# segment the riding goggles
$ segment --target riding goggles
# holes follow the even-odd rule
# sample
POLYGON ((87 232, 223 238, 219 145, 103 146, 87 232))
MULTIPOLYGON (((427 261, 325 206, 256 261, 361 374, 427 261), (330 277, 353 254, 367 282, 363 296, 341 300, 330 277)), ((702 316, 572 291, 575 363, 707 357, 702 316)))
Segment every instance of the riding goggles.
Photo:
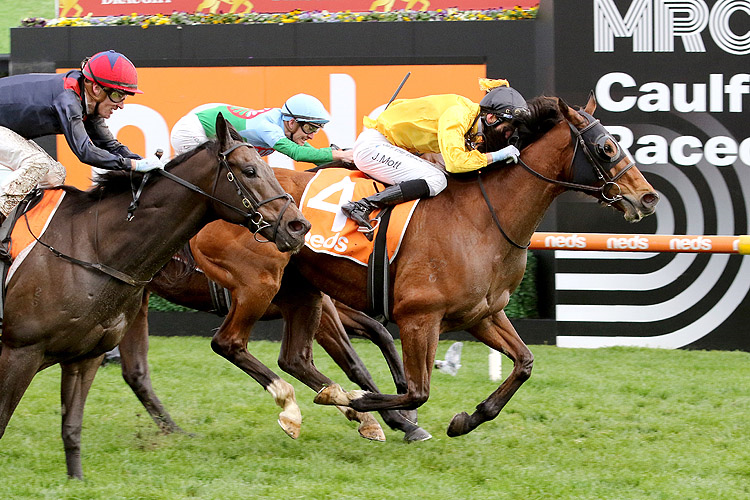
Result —
POLYGON ((124 101, 126 97, 133 95, 132 93, 128 93, 122 90, 105 87, 102 88, 110 100, 115 103, 120 103, 124 101))
POLYGON ((302 122, 298 121, 299 124, 302 130, 305 134, 310 135, 314 134, 324 127, 322 125, 316 124, 309 122, 302 122))
POLYGON ((486 115, 482 117, 483 125, 491 127, 497 127, 503 123, 508 122, 515 127, 517 127, 526 122, 530 116, 530 112, 527 108, 519 107, 507 107, 498 111, 488 111, 496 117, 495 122, 489 123, 486 118, 486 115))
POLYGON ((120 103, 124 101, 126 97, 134 95, 134 93, 110 87, 105 86, 100 82, 92 75, 94 82, 98 84, 113 103, 120 103))

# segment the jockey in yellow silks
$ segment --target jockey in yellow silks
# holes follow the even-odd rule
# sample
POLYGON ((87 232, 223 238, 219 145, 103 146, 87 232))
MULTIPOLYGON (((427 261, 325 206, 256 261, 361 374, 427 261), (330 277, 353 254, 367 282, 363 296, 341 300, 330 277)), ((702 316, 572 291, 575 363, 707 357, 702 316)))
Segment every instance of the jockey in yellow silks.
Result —
POLYGON ((437 194, 447 187, 447 179, 441 167, 450 173, 462 173, 476 170, 498 161, 517 161, 520 153, 516 147, 507 143, 522 122, 530 115, 525 99, 504 80, 480 79, 480 88, 487 93, 478 104, 463 96, 452 94, 432 95, 419 98, 396 100, 374 120, 368 117, 363 118, 365 129, 358 137, 354 147, 354 162, 357 168, 373 178, 390 186, 379 193, 344 205, 341 209, 343 213, 358 223, 365 232, 372 232, 369 215, 375 209, 437 194))

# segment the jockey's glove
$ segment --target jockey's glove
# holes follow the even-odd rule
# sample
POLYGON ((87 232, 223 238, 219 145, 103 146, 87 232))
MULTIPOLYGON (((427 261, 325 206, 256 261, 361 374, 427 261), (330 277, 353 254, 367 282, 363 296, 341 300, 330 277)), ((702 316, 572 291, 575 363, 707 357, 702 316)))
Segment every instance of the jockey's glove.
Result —
POLYGON ((140 172, 146 172, 157 169, 163 169, 164 167, 161 161, 155 158, 142 158, 144 159, 135 160, 135 171, 140 172))
POLYGON ((520 156, 520 152, 515 146, 511 145, 496 151, 488 153, 492 159, 492 163, 505 160, 507 164, 508 163, 517 163, 520 156))

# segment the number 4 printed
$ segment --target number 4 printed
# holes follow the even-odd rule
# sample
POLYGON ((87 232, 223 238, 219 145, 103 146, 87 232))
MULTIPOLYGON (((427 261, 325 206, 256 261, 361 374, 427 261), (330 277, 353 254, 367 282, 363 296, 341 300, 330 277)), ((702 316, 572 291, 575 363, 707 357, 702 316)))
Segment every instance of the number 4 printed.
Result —
POLYGON ((307 201, 307 207, 332 213, 335 215, 331 229, 331 232, 335 233, 341 231, 344 227, 348 219, 340 210, 341 206, 351 201, 353 196, 355 184, 350 178, 344 177, 342 180, 323 189, 317 194, 307 201), (337 193, 340 193, 337 205, 326 200, 337 193))

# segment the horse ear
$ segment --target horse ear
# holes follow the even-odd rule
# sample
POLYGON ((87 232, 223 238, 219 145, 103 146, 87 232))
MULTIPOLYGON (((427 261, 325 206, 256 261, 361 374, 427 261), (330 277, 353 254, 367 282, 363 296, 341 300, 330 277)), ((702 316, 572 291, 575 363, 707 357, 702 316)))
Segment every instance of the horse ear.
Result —
POLYGON ((596 101, 594 92, 591 90, 589 96, 588 101, 584 109, 589 114, 593 115, 594 112, 596 108, 596 101))
POLYGON ((563 116, 568 116, 569 112, 570 114, 570 109, 566 102, 561 98, 558 98, 558 107, 563 116))
POLYGON ((221 150, 224 151, 228 149, 231 141, 229 132, 228 131, 228 123, 221 112, 219 112, 216 118, 215 128, 216 132, 216 136, 218 141, 220 145, 221 150))
POLYGON ((558 98, 558 106, 560 111, 567 121, 579 128, 585 125, 585 121, 581 115, 567 104, 562 98, 558 98))

